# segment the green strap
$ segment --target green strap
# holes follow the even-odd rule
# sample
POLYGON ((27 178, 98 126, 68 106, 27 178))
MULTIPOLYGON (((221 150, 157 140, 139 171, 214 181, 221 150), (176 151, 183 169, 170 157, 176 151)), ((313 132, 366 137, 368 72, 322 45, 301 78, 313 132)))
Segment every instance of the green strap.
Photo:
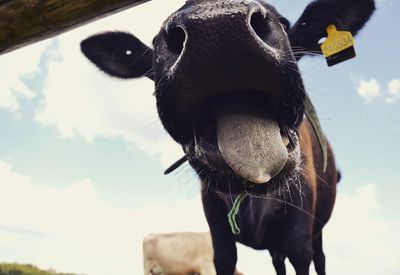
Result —
MULTIPOLYGON (((306 112, 305 112, 308 119, 309 120, 318 140, 322 153, 323 168, 323 172, 325 172, 327 168, 328 151, 327 146, 327 141, 319 121, 318 116, 312 103, 309 97, 307 95, 305 101, 306 112)), ((236 217, 239 211, 240 205, 243 200, 248 194, 241 194, 237 196, 233 204, 232 208, 228 214, 228 219, 231 229, 232 233, 239 236, 240 230, 236 222, 236 217)))
POLYGON ((325 172, 327 168, 328 154, 327 141, 319 121, 318 116, 312 103, 308 95, 306 95, 305 102, 305 108, 306 108, 305 112, 306 116, 310 122, 318 140, 322 152, 323 172, 325 172))
POLYGON ((232 233, 235 235, 239 235, 240 231, 240 230, 236 222, 236 215, 238 214, 240 205, 243 200, 247 195, 248 194, 240 194, 235 200, 232 206, 232 208, 228 214, 228 219, 231 229, 232 233))

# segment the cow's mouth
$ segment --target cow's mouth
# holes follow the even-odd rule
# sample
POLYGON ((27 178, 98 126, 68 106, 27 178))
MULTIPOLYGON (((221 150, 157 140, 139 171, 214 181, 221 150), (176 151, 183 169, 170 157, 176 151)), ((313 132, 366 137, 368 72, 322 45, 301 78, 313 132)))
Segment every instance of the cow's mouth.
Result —
POLYGON ((279 111, 279 106, 277 106, 262 93, 252 92, 236 92, 208 98, 192 110, 191 116, 193 128, 193 138, 189 143, 184 145, 185 150, 188 157, 202 163, 208 168, 219 173, 233 174, 253 184, 260 184, 269 182, 274 177, 298 166, 298 144, 296 131, 287 127, 285 119, 279 111))

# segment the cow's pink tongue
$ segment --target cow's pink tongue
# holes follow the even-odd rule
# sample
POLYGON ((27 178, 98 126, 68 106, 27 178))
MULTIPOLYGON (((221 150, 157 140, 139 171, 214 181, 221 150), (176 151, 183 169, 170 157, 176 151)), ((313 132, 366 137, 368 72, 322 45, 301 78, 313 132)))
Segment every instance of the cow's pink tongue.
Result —
POLYGON ((287 161, 288 153, 286 148, 282 141, 280 130, 278 123, 274 120, 272 115, 266 115, 247 104, 239 104, 234 102, 226 103, 215 108, 218 144, 221 153, 224 159, 233 170, 239 175, 245 179, 258 184, 265 183, 280 172, 287 161))

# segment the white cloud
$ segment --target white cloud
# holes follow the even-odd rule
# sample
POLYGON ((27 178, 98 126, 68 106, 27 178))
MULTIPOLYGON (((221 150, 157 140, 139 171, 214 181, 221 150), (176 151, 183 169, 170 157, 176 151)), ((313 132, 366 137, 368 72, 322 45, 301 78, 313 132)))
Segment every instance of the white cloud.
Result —
POLYGON ((369 80, 359 80, 357 90, 359 95, 364 99, 366 103, 370 103, 381 94, 379 82, 375 79, 373 78, 369 80))
POLYGON ((144 236, 151 232, 192 231, 203 231, 207 229, 206 223, 202 213, 200 198, 178 201, 174 203, 165 203, 145 205, 137 209, 128 209, 116 208, 101 201, 92 182, 88 179, 80 180, 64 188, 44 188, 33 185, 29 176, 23 176, 13 172, 10 165, 0 160, 0 241, 1 261, 34 263, 44 268, 54 268, 58 270, 90 275, 129 274, 142 274, 142 250, 141 243, 144 236))
POLYGON ((392 79, 388 84, 388 94, 385 99, 388 104, 392 104, 398 101, 400 101, 400 79, 392 79))
MULTIPOLYGON (((12 166, 0 160, 0 193, 3 197, 0 201, 0 250, 2 254, 2 261, 13 261, 34 263, 46 268, 54 267, 58 270, 82 273, 89 275, 130 274, 142 274, 142 252, 141 243, 144 236, 151 232, 200 231, 207 230, 199 197, 175 202, 147 205, 134 209, 115 208, 100 200, 93 183, 88 179, 77 181, 62 189, 37 187, 33 185, 29 176, 22 176, 12 171, 12 166)), ((399 274, 400 268, 398 247, 400 247, 399 224, 382 214, 381 209, 376 197, 374 184, 370 184, 358 189, 354 195, 339 194, 332 219, 325 230, 325 250, 327 257, 327 271, 332 274, 357 274, 370 275, 381 274, 390 275, 399 274)), ((270 258, 267 251, 256 251, 239 245, 239 254, 238 269, 246 274, 256 275, 274 273, 270 258)), ((287 261, 288 274, 294 274, 293 269, 287 261)))
POLYGON ((22 98, 30 99, 35 96, 35 92, 29 87, 25 83, 22 78, 39 72, 39 67, 38 67, 41 56, 49 42, 50 41, 42 41, 44 42, 37 43, 31 46, 8 53, 0 56, 0 108, 16 111, 20 108, 19 100, 22 98))
POLYGON ((397 1, 395 0, 376 0, 377 5, 388 5, 395 6, 397 3, 397 1))
POLYGON ((62 137, 67 138, 80 136, 89 142, 98 137, 113 138, 119 137, 154 155, 158 155, 161 162, 165 167, 178 158, 182 156, 182 150, 168 137, 160 123, 157 115, 155 99, 152 95, 154 91, 154 85, 152 81, 146 79, 134 80, 123 80, 112 78, 101 72, 84 57, 79 48, 80 41, 92 34, 107 30, 127 30, 139 37, 149 45, 153 37, 158 31, 164 19, 181 5, 184 1, 164 1, 158 0, 137 7, 70 32, 59 37, 59 45, 49 63, 49 73, 45 80, 44 98, 36 113, 36 121, 44 125, 51 125, 56 127, 62 137))
POLYGON ((327 264, 329 273, 336 274, 400 274, 400 264, 397 259, 399 258, 400 254, 398 247, 400 247, 400 225, 398 220, 392 220, 381 207, 376 198, 375 184, 368 184, 358 189, 354 195, 344 194, 339 194, 332 219, 328 224, 325 233, 325 250, 327 253, 327 264), (375 262, 379 258, 379 265, 375 262))

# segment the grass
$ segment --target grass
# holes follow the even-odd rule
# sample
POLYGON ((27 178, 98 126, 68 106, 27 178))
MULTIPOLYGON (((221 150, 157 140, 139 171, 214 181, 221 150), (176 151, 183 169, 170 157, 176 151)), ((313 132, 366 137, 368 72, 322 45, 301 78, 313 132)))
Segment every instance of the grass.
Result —
POLYGON ((68 273, 59 273, 53 270, 42 270, 37 267, 33 265, 27 264, 5 263, 0 263, 0 275, 74 275, 76 274, 68 273))

